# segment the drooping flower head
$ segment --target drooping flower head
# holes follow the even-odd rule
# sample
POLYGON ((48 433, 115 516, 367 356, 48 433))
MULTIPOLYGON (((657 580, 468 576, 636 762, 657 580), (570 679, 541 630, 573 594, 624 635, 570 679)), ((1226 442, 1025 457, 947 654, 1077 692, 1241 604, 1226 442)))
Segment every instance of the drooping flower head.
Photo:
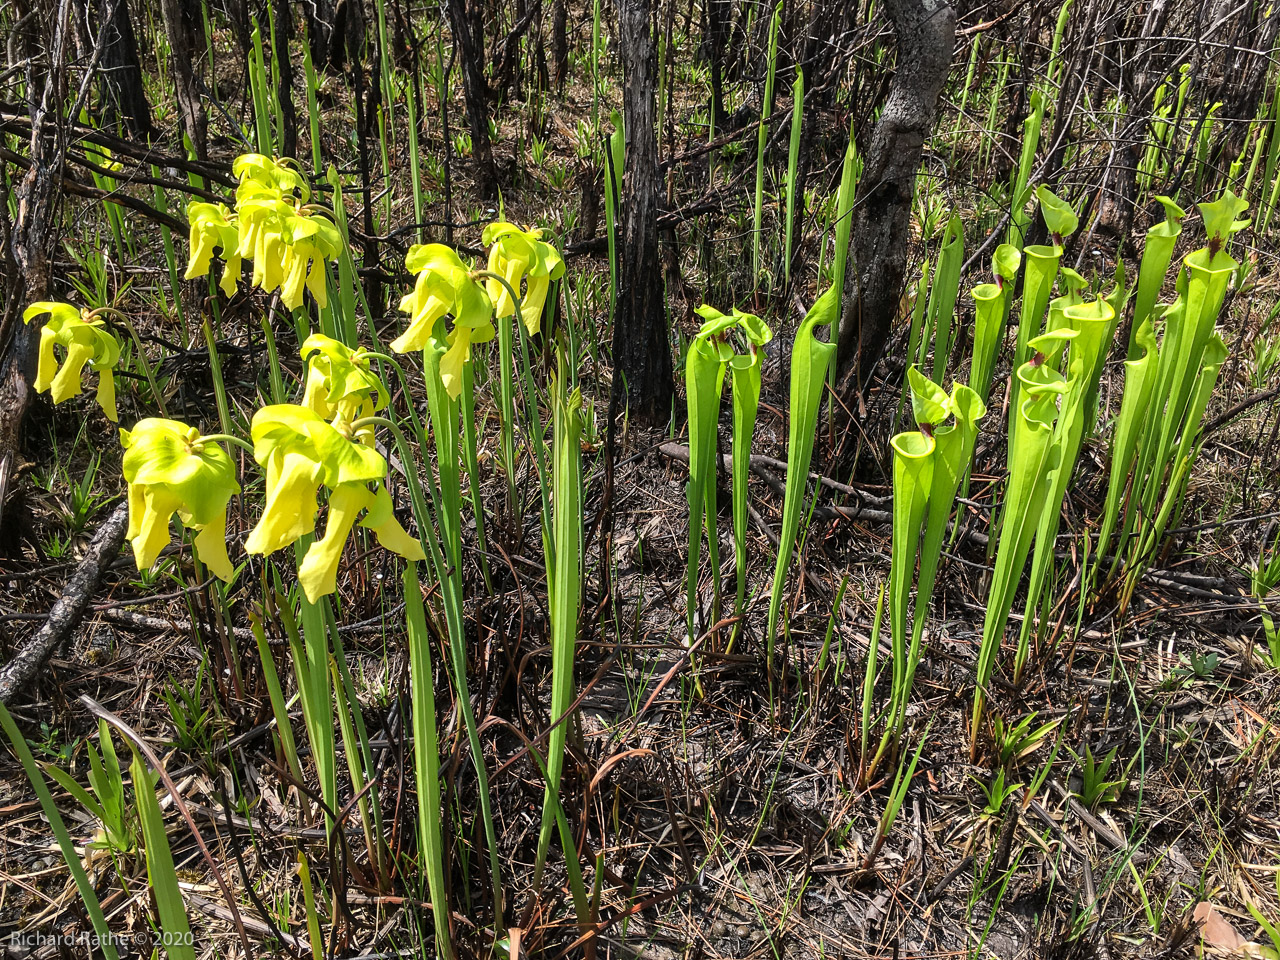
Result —
POLYGON ((234 212, 221 204, 194 202, 188 205, 192 249, 186 278, 206 275, 215 246, 226 262, 222 283, 224 293, 233 294, 239 276, 241 258, 248 258, 253 264, 252 283, 270 293, 279 288, 283 305, 290 310, 302 304, 304 289, 310 291, 321 309, 327 305, 327 277, 324 263, 341 255, 343 244, 341 233, 329 216, 306 205, 311 193, 304 176, 294 167, 257 153, 238 156, 232 167, 239 181, 234 212))
POLYGON ((225 204, 192 201, 187 208, 191 254, 184 278, 188 280, 207 275, 216 247, 224 263, 220 287, 227 296, 234 294, 241 272, 241 256, 239 252, 239 227, 236 216, 225 204))
POLYGON ((386 460, 374 449, 355 441, 307 407, 283 404, 264 407, 254 415, 251 429, 255 459, 266 471, 266 502, 263 515, 246 540, 245 549, 249 553, 266 555, 289 545, 315 530, 318 508, 317 496, 322 485, 330 491, 328 516, 324 536, 310 545, 299 567, 299 583, 310 602, 336 590, 336 572, 342 548, 361 510, 368 511, 362 525, 372 529, 381 545, 412 561, 426 558, 421 547, 396 520, 383 482, 387 471, 386 460))
MULTIPOLYGON (((488 266, 489 270, 504 277, 516 293, 520 293, 522 280, 526 281, 525 291, 521 297, 521 313, 524 324, 530 335, 540 332, 541 319, 551 281, 561 277, 566 269, 561 255, 552 245, 542 240, 542 229, 534 228, 524 231, 509 223, 500 221, 489 224, 483 231, 482 242, 490 248, 488 266)), ((496 315, 502 319, 515 313, 511 297, 499 282, 490 278, 487 282, 488 293, 496 306, 496 315)))
POLYGON ((120 354, 119 342, 94 312, 80 310, 70 304, 46 301, 32 303, 23 313, 24 322, 29 323, 38 316, 49 314, 41 330, 38 367, 33 387, 38 392, 48 391, 55 405, 81 393, 83 369, 87 365, 100 375, 95 398, 109 420, 117 421, 114 369, 120 354), (59 362, 58 349, 65 351, 65 357, 59 362))
POLYGON ((302 405, 314 411, 326 420, 353 423, 360 418, 369 416, 387 405, 389 397, 385 385, 371 369, 371 357, 362 347, 354 349, 326 335, 317 333, 308 337, 301 348, 301 356, 307 363, 307 374, 302 405))
POLYGON ((440 361, 441 379, 450 396, 456 400, 462 390, 463 364, 471 358, 471 344, 491 340, 495 333, 492 320, 494 308, 489 295, 454 250, 442 244, 432 244, 411 246, 406 258, 406 267, 417 276, 414 291, 401 299, 400 310, 411 315, 410 325, 390 346, 394 352, 403 353, 426 348, 433 336, 436 322, 450 314, 454 320, 446 338, 447 348, 440 361))
POLYGON ((217 577, 229 582, 234 570, 227 553, 225 531, 227 506, 231 497, 240 492, 231 458, 219 444, 204 439, 196 429, 178 421, 150 417, 139 422, 132 430, 120 430, 121 442, 124 448, 123 473, 128 485, 129 523, 127 532, 139 570, 150 569, 170 539, 169 522, 175 512, 183 526, 198 532, 193 542, 197 556, 217 577))

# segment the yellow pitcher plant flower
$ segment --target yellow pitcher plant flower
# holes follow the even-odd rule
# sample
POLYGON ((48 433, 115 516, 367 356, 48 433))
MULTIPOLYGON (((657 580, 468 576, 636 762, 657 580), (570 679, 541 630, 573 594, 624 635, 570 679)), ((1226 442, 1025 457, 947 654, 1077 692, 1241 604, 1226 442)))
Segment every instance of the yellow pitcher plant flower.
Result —
MULTIPOLYGON (((489 224, 483 231, 482 242, 490 247, 488 270, 504 277, 513 290, 519 292, 522 280, 526 281, 525 293, 521 298, 521 316, 527 330, 531 336, 540 332, 541 318, 551 281, 563 276, 565 268, 561 255, 552 245, 542 240, 542 229, 534 228, 523 231, 511 223, 499 221, 489 224)), ((490 278, 487 282, 489 295, 496 305, 496 315, 502 319, 514 313, 514 305, 509 294, 498 281, 490 278)))
POLYGON ((191 254, 184 278, 188 280, 207 275, 216 247, 225 263, 219 285, 225 295, 234 295, 241 272, 241 256, 239 252, 239 227, 235 213, 224 204, 192 201, 187 208, 191 254))
POLYGON ((326 335, 317 333, 309 336, 302 346, 301 355, 308 365, 302 405, 320 415, 322 419, 350 424, 385 407, 390 397, 381 379, 371 369, 371 355, 362 348, 352 348, 326 335))
POLYGON ((240 492, 232 459, 212 438, 203 437, 196 428, 175 420, 150 418, 141 421, 131 430, 120 430, 121 442, 124 448, 123 473, 128 485, 129 524, 127 532, 139 571, 151 568, 170 539, 169 521, 176 512, 182 525, 197 532, 193 543, 197 556, 217 577, 230 582, 234 569, 228 557, 225 532, 227 506, 231 497, 240 492))
POLYGON ((447 348, 439 363, 442 383, 453 400, 461 394, 464 363, 470 359, 472 344, 491 340, 495 332, 492 320, 494 307, 489 294, 454 250, 441 243, 411 246, 406 258, 406 267, 417 276, 414 290, 400 301, 400 310, 411 315, 410 326, 390 345, 393 352, 402 353, 425 349, 432 338, 436 322, 447 314, 453 317, 452 327, 447 335, 447 348))
POLYGON ((232 167, 239 180, 234 211, 222 204, 194 202, 188 205, 191 250, 186 279, 207 275, 215 247, 226 262, 221 287, 227 295, 234 293, 243 257, 252 260, 252 283, 269 293, 279 289, 284 307, 294 309, 302 304, 304 290, 309 290, 322 310, 327 304, 327 278, 324 263, 341 255, 343 246, 341 234, 332 220, 307 205, 310 194, 305 178, 294 168, 257 153, 239 156, 232 167))
POLYGON ((329 489, 329 512, 324 536, 310 545, 298 568, 299 582, 311 603, 336 590, 336 572, 342 548, 361 510, 368 511, 361 525, 372 530, 381 545, 409 560, 426 559, 420 543, 411 537, 396 520, 383 481, 387 472, 387 461, 376 451, 354 440, 307 407, 289 404, 265 406, 254 415, 251 429, 255 459, 266 471, 266 504, 263 515, 246 540, 245 550, 252 554, 266 555, 287 546, 315 530, 320 486, 329 489))
POLYGON ((41 330, 37 375, 32 387, 38 392, 49 392, 55 405, 82 392, 82 372, 86 365, 98 373, 99 380, 95 398, 109 420, 118 421, 114 377, 114 368, 120 356, 119 343, 95 311, 81 310, 69 304, 41 300, 28 306, 23 314, 24 323, 29 323, 38 316, 49 314, 41 330), (65 351, 65 358, 59 363, 58 347, 65 351))

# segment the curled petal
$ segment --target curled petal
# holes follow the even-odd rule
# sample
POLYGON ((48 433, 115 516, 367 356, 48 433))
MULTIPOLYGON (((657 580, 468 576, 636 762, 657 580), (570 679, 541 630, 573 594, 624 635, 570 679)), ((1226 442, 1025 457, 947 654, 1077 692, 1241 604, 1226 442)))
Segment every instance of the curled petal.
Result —
POLYGON ((550 276, 532 276, 528 277, 526 293, 522 300, 521 309, 522 318, 526 328, 530 335, 537 334, 540 330, 541 319, 550 283, 550 276))
POLYGON ((316 602, 320 597, 333 593, 336 588, 336 572, 343 548, 359 512, 373 500, 373 495, 364 484, 339 484, 330 495, 328 517, 324 536, 311 544, 298 569, 299 582, 309 601, 316 602))
POLYGON ((72 342, 68 347, 68 355, 50 384, 50 392, 52 400, 56 404, 81 393, 81 377, 84 365, 92 359, 93 349, 91 345, 81 342, 72 342))
POLYGON ((314 531, 318 509, 316 498, 324 473, 323 465, 301 453, 287 452, 281 457, 272 459, 268 465, 267 500, 263 515, 246 540, 245 547, 247 553, 266 555, 293 543, 301 537, 314 531))
POLYGON ((385 486, 379 484, 366 516, 360 525, 372 530, 381 546, 410 561, 419 561, 427 559, 421 543, 407 532, 395 517, 391 500, 385 486))
POLYGON ((130 515, 131 544, 138 570, 150 569, 155 563, 160 553, 170 541, 169 520, 181 504, 178 498, 163 488, 149 488, 141 491, 140 496, 131 495, 129 499, 130 515), (133 513, 139 507, 139 516, 133 513))
POLYGON ((226 536, 226 514, 224 510, 200 528, 193 542, 194 549, 198 557, 213 574, 225 582, 229 582, 233 578, 234 568, 228 556, 226 536))
POLYGON ((439 368, 442 382, 451 398, 455 400, 459 397, 462 388, 464 363, 470 359, 471 340, 469 327, 457 326, 447 335, 450 346, 440 359, 439 368))
POLYGON ((44 392, 50 389, 51 384, 57 372, 57 359, 55 349, 57 341, 57 333, 52 325, 47 324, 41 331, 37 375, 32 387, 38 392, 44 392))
POLYGON ((99 372, 99 381, 96 395, 96 399, 107 418, 113 422, 118 422, 115 385, 113 368, 105 365, 99 372))

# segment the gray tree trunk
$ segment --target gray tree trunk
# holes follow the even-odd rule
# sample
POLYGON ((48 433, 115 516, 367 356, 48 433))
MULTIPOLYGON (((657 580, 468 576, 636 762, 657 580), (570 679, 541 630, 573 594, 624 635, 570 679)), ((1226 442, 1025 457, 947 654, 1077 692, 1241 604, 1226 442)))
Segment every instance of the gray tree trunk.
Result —
MULTIPOLYGON (((910 214, 924 141, 933 127, 939 93, 949 71, 955 36, 955 11, 943 0, 886 0, 885 6, 894 26, 898 49, 896 70, 869 149, 855 208, 850 254, 851 270, 839 332, 839 365, 842 376, 855 378, 854 388, 860 393, 885 348, 901 299, 908 247, 910 214)), ((842 392, 850 396, 847 378, 842 392)))
POLYGON ((616 400, 625 397, 632 415, 656 425, 667 421, 674 395, 672 358, 666 313, 662 270, 658 251, 659 177, 655 123, 656 54, 650 31, 652 0, 618 0, 620 62, 622 67, 625 140, 625 159, 622 191, 617 300, 612 343, 614 368, 613 393, 616 400))

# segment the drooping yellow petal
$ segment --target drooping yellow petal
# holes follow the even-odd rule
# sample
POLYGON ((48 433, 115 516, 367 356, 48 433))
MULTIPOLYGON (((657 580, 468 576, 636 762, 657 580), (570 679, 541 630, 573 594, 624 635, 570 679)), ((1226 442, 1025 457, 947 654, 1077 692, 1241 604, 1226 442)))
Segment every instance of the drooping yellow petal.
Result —
POLYGON ((383 484, 379 484, 365 518, 361 521, 361 525, 373 531, 380 545, 408 560, 415 561, 425 560, 426 556, 420 541, 412 537, 403 527, 396 518, 390 496, 383 484))
POLYGON ((99 370, 99 380, 96 395, 97 401, 107 418, 113 422, 118 422, 118 417, 113 369, 108 365, 99 370))
MULTIPOLYGON (((392 351, 398 353, 405 353, 424 349, 431 335, 436 321, 448 312, 449 302, 441 299, 432 293, 427 293, 420 304, 413 304, 414 310, 413 319, 405 331, 390 344, 392 351)), ((406 301, 417 295, 416 290, 414 295, 406 296, 406 301)), ((400 308, 405 309, 403 301, 400 308)))
POLYGON ((372 501, 373 495, 363 483, 339 484, 330 494, 328 515, 324 537, 311 544, 298 569, 299 582, 309 601, 315 603, 320 597, 333 593, 336 588, 336 574, 343 548, 359 512, 372 501))
POLYGON ((328 389, 327 379, 323 370, 313 363, 309 364, 301 406, 313 410, 323 418, 329 419, 333 411, 327 399, 328 389))
POLYGON ((224 265, 219 285, 224 294, 229 297, 235 294, 242 271, 242 258, 238 252, 233 252, 227 258, 224 265))
POLYGON ((263 515, 246 540, 245 549, 248 553, 266 555, 293 543, 304 535, 313 532, 318 509, 316 498, 324 473, 323 465, 300 453, 288 452, 281 457, 273 459, 268 465, 267 478, 267 500, 263 515))
POLYGON ((449 396, 455 400, 460 396, 463 383, 463 368, 466 361, 470 359, 470 328, 455 326, 447 337, 451 345, 441 358, 439 364, 441 380, 449 396))
POLYGON ((193 546, 198 557, 213 574, 225 582, 229 582, 233 578, 234 568, 228 556, 226 536, 226 513, 219 513, 200 529, 193 541, 193 546))
POLYGON ((69 398, 80 394, 82 390, 81 379, 83 368, 92 358, 93 348, 88 343, 72 341, 68 346, 68 354, 50 385, 50 392, 53 403, 58 404, 69 398))
POLYGON ((190 259, 184 274, 184 279, 189 280, 205 276, 208 274, 213 255, 216 237, 206 230, 198 230, 193 224, 191 232, 191 250, 190 259))
POLYGON ((306 287, 312 294, 318 308, 322 310, 327 307, 327 281, 328 275, 324 260, 318 257, 312 261, 306 280, 306 287))
MULTIPOLYGON (((169 520, 180 505, 178 498, 162 488, 147 487, 143 492, 141 499, 142 506, 141 515, 137 522, 136 533, 131 542, 136 564, 139 570, 149 569, 154 565, 160 554, 170 541, 169 520)), ((131 498, 130 502, 131 508, 135 500, 131 498)), ((134 523, 131 516, 131 528, 134 523)))
POLYGON ((295 309, 303 303, 303 292, 308 262, 308 258, 305 254, 304 244, 297 244, 288 257, 288 263, 281 287, 281 301, 285 308, 291 310, 295 309))
POLYGON ((51 325, 47 324, 41 329, 40 337, 39 358, 36 377, 33 386, 36 392, 44 392, 48 390, 57 372, 57 358, 55 348, 57 341, 57 332, 51 325))
POLYGON ((550 284, 550 275, 536 276, 528 276, 526 293, 522 299, 521 308, 522 318, 529 335, 539 334, 542 315, 550 284))

